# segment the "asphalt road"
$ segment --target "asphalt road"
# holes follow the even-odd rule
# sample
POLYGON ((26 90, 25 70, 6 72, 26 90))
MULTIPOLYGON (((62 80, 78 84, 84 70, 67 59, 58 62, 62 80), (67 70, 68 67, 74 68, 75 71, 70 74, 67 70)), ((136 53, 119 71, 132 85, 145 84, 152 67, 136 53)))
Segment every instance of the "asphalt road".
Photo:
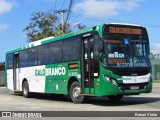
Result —
POLYGON ((90 111, 160 111, 160 84, 155 84, 157 85, 154 85, 152 93, 133 96, 125 96, 120 102, 114 103, 110 102, 107 98, 103 97, 96 97, 87 99, 84 104, 75 104, 68 100, 67 96, 62 96, 60 97, 48 95, 38 94, 33 94, 35 95, 31 98, 25 98, 19 94, 15 94, 11 91, 4 87, 0 87, 0 110, 24 110, 31 111, 29 110, 42 111, 90 111))
POLYGON ((115 103, 111 102, 105 97, 98 97, 90 98, 85 101, 85 103, 79 104, 75 104, 69 100, 68 99, 65 95, 60 97, 48 95, 40 94, 34 94, 34 96, 30 98, 25 98, 19 94, 15 94, 11 91, 4 87, 0 87, 0 111, 160 111, 160 84, 155 84, 157 85, 154 85, 152 93, 130 96, 126 96, 119 102, 115 103))

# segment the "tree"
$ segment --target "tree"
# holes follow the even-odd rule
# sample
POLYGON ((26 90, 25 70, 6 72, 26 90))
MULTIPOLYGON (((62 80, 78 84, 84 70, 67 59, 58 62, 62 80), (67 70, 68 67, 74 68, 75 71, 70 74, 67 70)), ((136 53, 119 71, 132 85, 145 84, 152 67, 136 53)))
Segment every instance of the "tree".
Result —
MULTIPOLYGON (((56 28, 56 36, 58 36, 62 35, 62 24, 59 24, 56 28), (59 29, 60 29, 60 30, 59 31, 59 29)), ((65 24, 64 29, 64 33, 67 33, 72 32, 71 27, 71 25, 69 24, 65 24)))
MULTIPOLYGON (((43 12, 39 12, 33 13, 31 18, 30 19, 31 21, 28 26, 27 26, 22 30, 25 31, 28 39, 27 41, 30 42, 36 41, 47 37, 53 36, 57 36, 62 35, 62 28, 61 26, 63 25, 59 24, 60 25, 56 26, 59 22, 58 17, 50 11, 46 12, 47 13, 43 12)), ((71 24, 67 24, 65 27, 65 33, 71 32, 70 25, 71 24)))

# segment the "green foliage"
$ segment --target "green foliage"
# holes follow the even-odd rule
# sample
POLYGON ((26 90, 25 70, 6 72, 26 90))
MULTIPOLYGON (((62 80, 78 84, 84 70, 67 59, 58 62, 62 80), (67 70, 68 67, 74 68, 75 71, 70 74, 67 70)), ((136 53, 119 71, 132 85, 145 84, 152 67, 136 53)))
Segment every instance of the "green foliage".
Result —
MULTIPOLYGON (((62 35, 62 24, 59 24, 56 28, 56 36, 58 36, 62 35)), ((67 33, 72 32, 70 24, 66 24, 64 27, 64 29, 63 33, 67 33)))
MULTIPOLYGON (((29 25, 24 28, 23 31, 25 31, 28 39, 27 41, 30 42, 36 41, 47 37, 53 36, 57 36, 62 35, 62 28, 61 26, 63 25, 59 24, 59 23, 58 17, 50 11, 49 11, 45 13, 43 12, 37 12, 32 14, 31 16, 29 25), (57 26, 58 23, 59 25, 57 26)), ((70 25, 71 24, 67 24, 64 29, 65 34, 66 33, 71 32, 70 25)))
POLYGON ((160 80, 153 80, 153 83, 160 83, 160 80))

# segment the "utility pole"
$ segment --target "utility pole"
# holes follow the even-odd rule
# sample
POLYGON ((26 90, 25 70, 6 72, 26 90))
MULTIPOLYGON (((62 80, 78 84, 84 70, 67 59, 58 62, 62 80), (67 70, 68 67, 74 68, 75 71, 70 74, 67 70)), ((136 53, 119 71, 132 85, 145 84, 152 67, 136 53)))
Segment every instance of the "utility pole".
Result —
POLYGON ((69 10, 56 10, 56 13, 58 13, 62 15, 62 34, 64 34, 65 30, 64 31, 65 28, 64 24, 65 26, 64 13, 65 13, 69 10))

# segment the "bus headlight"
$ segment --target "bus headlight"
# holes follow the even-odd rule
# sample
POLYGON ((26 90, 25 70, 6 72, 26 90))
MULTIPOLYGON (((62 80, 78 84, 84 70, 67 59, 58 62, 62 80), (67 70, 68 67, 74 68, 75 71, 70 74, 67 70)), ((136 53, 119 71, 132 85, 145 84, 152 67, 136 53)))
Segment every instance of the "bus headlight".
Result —
POLYGON ((109 77, 108 77, 104 75, 104 79, 108 81, 109 82, 111 82, 109 77))
POLYGON ((115 81, 117 80, 111 79, 112 83, 113 84, 117 86, 118 86, 117 82, 115 81))
POLYGON ((116 80, 112 79, 113 78, 108 77, 105 75, 104 74, 104 79, 109 82, 117 86, 119 85, 117 83, 116 80))

